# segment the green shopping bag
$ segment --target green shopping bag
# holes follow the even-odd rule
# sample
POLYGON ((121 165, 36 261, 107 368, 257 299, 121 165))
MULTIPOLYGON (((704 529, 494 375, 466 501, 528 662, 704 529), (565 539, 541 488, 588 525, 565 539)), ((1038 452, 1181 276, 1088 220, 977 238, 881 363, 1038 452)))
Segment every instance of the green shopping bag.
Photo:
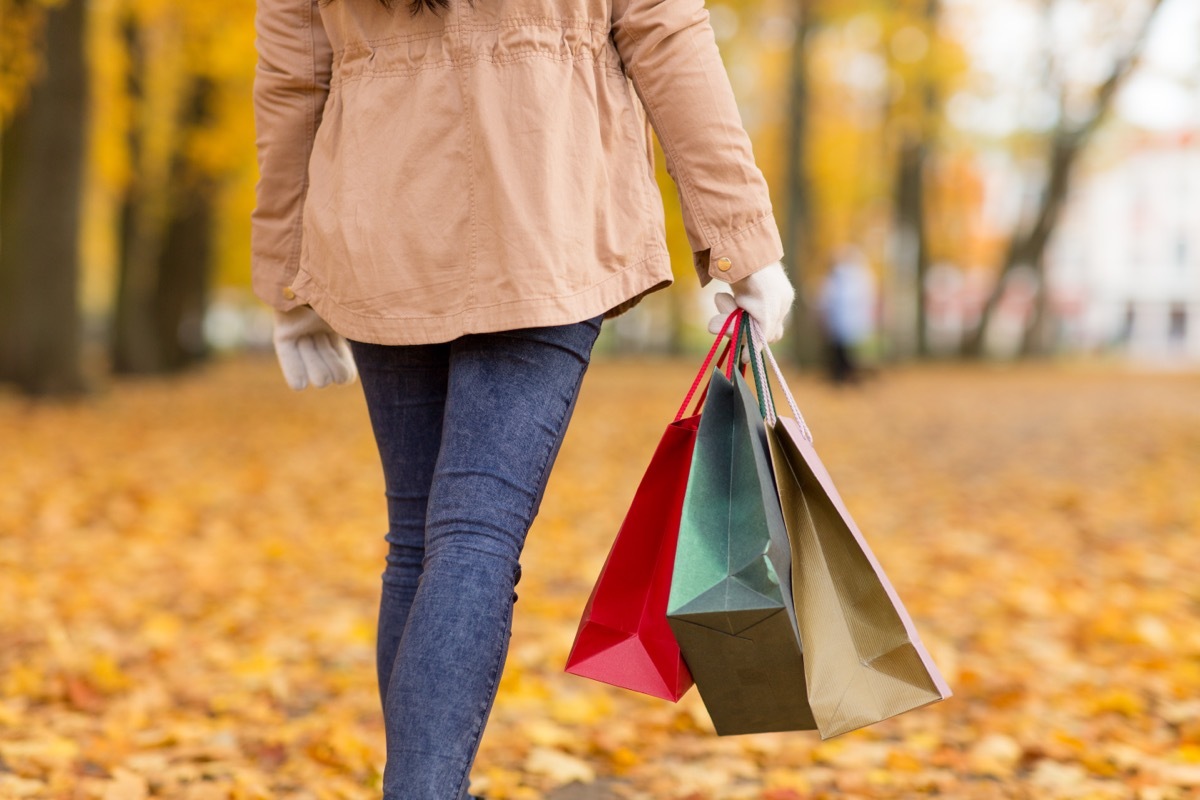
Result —
POLYGON ((725 373, 714 372, 702 413, 685 494, 667 614, 668 621, 719 735, 817 728, 807 698, 803 664, 790 588, 791 550, 774 482, 764 427, 758 404, 741 375, 733 367, 743 341, 748 338, 748 318, 738 309, 738 340, 725 373))

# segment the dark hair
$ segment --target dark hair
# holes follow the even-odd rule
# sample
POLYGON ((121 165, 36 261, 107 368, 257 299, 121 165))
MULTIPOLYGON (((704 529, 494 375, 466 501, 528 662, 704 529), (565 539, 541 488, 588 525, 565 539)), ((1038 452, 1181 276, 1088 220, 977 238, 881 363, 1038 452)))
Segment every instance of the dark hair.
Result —
MULTIPOLYGON (((428 10, 432 12, 437 13, 439 9, 445 9, 449 7, 449 0, 410 0, 409 6, 410 14, 415 16, 424 10, 428 10)), ((379 0, 380 4, 390 11, 393 8, 394 0, 379 0)), ((328 5, 334 0, 317 0, 318 4, 322 6, 328 5)), ((475 0, 468 0, 469 5, 474 8, 475 0)))
MULTIPOLYGON (((445 9, 449 7, 449 0, 411 0, 409 4, 410 15, 415 16, 423 10, 428 10, 435 13, 440 9, 445 9)), ((394 0, 378 0, 388 10, 392 9, 394 0)), ((469 0, 470 5, 474 7, 474 0, 469 0)))

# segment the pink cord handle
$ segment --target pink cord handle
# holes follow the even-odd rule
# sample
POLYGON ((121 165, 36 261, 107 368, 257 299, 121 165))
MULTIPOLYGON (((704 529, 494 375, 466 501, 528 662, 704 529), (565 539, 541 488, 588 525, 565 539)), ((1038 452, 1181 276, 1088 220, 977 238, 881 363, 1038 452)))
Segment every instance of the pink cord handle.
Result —
MULTIPOLYGON (((803 417, 785 380, 781 370, 770 349, 767 345, 757 322, 751 317, 750 322, 751 336, 756 359, 764 382, 768 379, 762 361, 763 352, 771 365, 795 419, 802 433, 808 442, 812 443, 813 439, 812 434, 803 417)), ((769 424, 774 425, 776 420, 776 413, 770 391, 765 391, 766 396, 764 404, 767 410, 767 420, 769 424)))
MULTIPOLYGON (((735 353, 726 363, 725 370, 726 378, 732 383, 735 363, 739 363, 741 349, 745 343, 742 337, 742 329, 748 316, 742 309, 738 308, 730 314, 738 316, 737 317, 733 332, 729 334, 734 344, 735 353)), ((745 366, 741 364, 741 369, 743 376, 745 373, 745 366)))

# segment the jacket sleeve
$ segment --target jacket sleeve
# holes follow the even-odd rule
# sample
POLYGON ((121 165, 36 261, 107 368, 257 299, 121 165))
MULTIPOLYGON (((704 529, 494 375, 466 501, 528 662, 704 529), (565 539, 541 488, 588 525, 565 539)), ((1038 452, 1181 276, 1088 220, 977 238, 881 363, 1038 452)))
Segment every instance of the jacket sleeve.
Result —
POLYGON ((755 163, 703 0, 613 0, 611 25, 613 42, 664 150, 667 168, 678 189, 685 229, 694 253, 694 263, 702 287, 714 278, 732 283, 783 257, 782 241, 773 215, 767 183, 755 163))
POLYGON ((251 214, 251 263, 252 283, 255 295, 282 312, 303 304, 288 286, 297 274, 301 242, 303 205, 308 185, 308 163, 328 92, 332 66, 332 49, 323 26, 316 0, 257 0, 255 16, 255 42, 257 57, 252 93, 259 177, 256 186, 256 205, 251 214))

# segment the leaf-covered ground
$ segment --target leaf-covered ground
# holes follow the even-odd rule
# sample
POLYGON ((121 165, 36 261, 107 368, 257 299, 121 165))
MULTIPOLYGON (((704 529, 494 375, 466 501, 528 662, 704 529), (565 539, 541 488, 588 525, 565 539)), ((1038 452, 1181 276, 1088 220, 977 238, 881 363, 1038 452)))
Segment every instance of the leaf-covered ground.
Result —
MULTIPOLYGON (((1175 800, 1200 797, 1200 375, 1141 375, 1110 368, 912 368, 886 374, 861 390, 839 391, 806 377, 793 382, 826 463, 956 694, 953 699, 823 743, 814 732, 716 738, 694 689, 676 706, 561 673, 582 606, 646 462, 690 378, 690 363, 598 361, 593 368, 527 547, 510 662, 473 777, 489 798, 706 800, 911 797, 1175 800)), ((267 357, 234 359, 181 379, 123 383, 80 405, 33 404, 0 394, 0 798, 378 798, 383 738, 374 674, 373 637, 385 524, 382 479, 358 386, 293 394, 267 357)))

